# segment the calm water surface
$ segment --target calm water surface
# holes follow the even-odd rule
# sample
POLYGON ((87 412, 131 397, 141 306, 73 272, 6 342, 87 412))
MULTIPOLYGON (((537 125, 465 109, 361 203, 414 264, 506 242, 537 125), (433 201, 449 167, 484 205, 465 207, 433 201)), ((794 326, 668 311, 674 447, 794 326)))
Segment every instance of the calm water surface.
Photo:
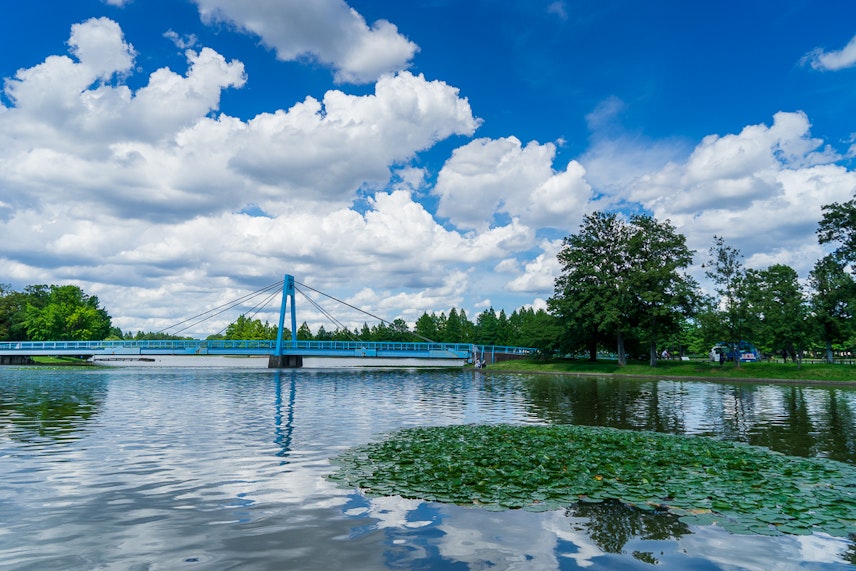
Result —
POLYGON ((750 569, 853 569, 856 551, 851 543, 825 535, 769 537, 732 535, 715 527, 690 527, 668 516, 638 513, 611 503, 537 514, 523 511, 496 512, 391 497, 372 499, 329 482, 330 458, 343 450, 404 426, 470 423, 570 423, 721 437, 762 445, 790 455, 821 456, 856 464, 856 391, 848 389, 690 382, 623 380, 439 371, 286 371, 215 369, 145 369, 49 370, 5 368, 0 373, 0 569, 125 570, 188 569, 296 570, 379 569, 750 569))

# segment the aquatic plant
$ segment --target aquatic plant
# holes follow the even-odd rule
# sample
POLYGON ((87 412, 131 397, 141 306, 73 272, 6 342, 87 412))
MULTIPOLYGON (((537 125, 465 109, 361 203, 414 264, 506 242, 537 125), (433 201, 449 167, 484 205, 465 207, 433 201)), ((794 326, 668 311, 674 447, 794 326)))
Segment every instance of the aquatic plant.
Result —
POLYGON ((453 426, 407 428, 392 433, 379 440, 347 450, 332 460, 339 468, 329 477, 344 486, 359 488, 370 496, 394 495, 431 501, 480 506, 489 510, 520 509, 546 511, 588 502, 615 500, 645 510, 656 510, 677 514, 682 522, 692 525, 715 524, 737 533, 776 534, 810 534, 818 531, 841 537, 856 532, 856 467, 827 459, 785 456, 760 447, 710 438, 570 425, 534 426, 500 425, 457 425, 453 426))

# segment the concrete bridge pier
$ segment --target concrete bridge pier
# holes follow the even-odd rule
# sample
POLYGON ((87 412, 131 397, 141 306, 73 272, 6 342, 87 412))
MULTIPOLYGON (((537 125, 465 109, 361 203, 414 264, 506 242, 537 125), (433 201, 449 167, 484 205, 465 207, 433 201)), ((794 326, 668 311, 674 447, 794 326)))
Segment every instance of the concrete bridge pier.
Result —
POLYGON ((268 368, 302 368, 303 364, 303 355, 271 355, 269 358, 268 368))
POLYGON ((2 355, 0 358, 0 365, 34 365, 35 363, 30 356, 26 355, 2 355))

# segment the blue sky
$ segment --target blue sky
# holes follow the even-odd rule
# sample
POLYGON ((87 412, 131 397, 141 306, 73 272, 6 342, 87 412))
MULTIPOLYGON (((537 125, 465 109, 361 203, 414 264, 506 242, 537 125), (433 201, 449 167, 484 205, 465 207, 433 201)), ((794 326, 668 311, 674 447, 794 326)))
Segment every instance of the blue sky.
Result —
MULTIPOLYGON (((543 307, 560 269, 554 257, 563 237, 578 230, 583 215, 598 210, 647 213, 673 222, 703 263, 715 233, 743 252, 748 268, 786 262, 805 276, 823 252, 813 236, 823 204, 851 199, 856 188, 853 156, 856 151, 856 5, 848 1, 812 2, 730 1, 715 3, 600 1, 410 1, 82 0, 66 1, 6 3, 0 34, 0 281, 19 288, 33 283, 75 283, 98 295, 122 330, 156 330, 294 273, 297 280, 379 315, 413 322, 422 312, 464 308, 471 317, 486 308, 543 307)), ((332 325, 304 305, 297 313, 313 327, 332 325)), ((329 307, 344 322, 361 324, 365 317, 329 307)), ((192 333, 206 335, 238 316, 227 316, 192 333)))

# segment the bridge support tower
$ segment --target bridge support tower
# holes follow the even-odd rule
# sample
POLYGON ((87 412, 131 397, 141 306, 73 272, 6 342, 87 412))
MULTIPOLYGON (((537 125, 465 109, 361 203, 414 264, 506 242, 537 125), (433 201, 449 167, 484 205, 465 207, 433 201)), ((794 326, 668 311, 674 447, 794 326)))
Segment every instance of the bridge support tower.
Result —
POLYGON ((295 349, 297 340, 297 331, 295 305, 295 291, 294 276, 287 274, 284 277, 283 288, 276 343, 275 353, 269 357, 269 361, 268 368, 301 368, 303 359, 301 355, 283 355, 284 343, 283 336, 287 304, 290 300, 291 336, 291 347, 295 349))

